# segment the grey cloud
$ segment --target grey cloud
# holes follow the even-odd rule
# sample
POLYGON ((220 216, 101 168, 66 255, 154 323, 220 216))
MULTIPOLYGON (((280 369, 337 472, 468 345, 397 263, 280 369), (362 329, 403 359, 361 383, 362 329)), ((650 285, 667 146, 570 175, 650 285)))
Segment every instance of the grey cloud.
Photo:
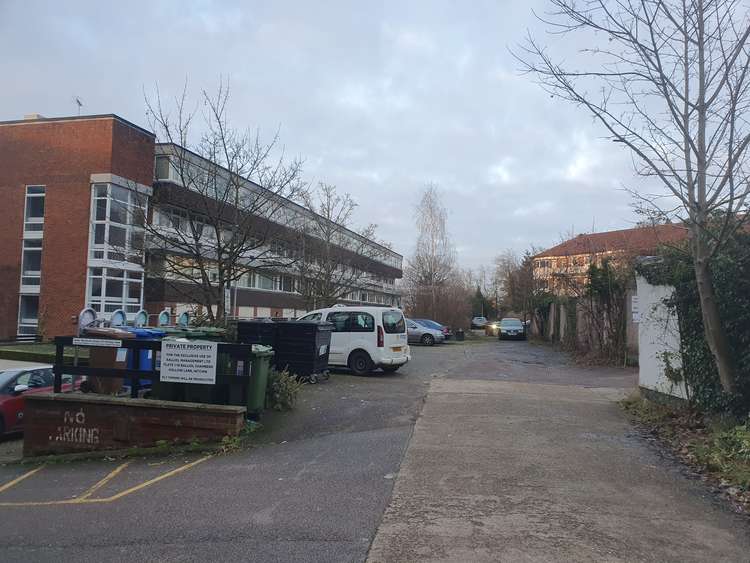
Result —
POLYGON ((504 249, 553 245, 567 231, 624 227, 634 220, 627 195, 617 187, 634 182, 629 157, 620 148, 600 139, 602 133, 583 112, 549 96, 526 77, 518 76, 507 47, 522 41, 526 28, 538 29, 531 8, 544 11, 544 1, 507 3, 403 2, 366 3, 260 2, 81 2, 62 3, 7 1, 0 3, 0 70, 5 78, 0 94, 0 119, 12 119, 33 111, 52 116, 76 113, 71 97, 82 96, 87 113, 113 112, 146 126, 143 92, 158 84, 162 93, 178 94, 187 76, 191 89, 214 88, 221 76, 230 79, 234 125, 258 127, 269 136, 279 127, 287 153, 303 155, 309 179, 337 184, 360 203, 355 217, 360 224, 379 223, 379 235, 407 256, 414 242, 413 208, 426 181, 439 184, 449 211, 449 225, 464 265, 476 267, 504 249))

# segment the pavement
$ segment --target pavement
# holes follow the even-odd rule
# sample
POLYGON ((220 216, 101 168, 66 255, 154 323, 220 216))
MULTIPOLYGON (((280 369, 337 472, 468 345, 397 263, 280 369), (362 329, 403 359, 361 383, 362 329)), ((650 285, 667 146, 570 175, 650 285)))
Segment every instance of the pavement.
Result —
POLYGON ((433 381, 400 470, 393 496, 369 553, 368 562, 462 561, 541 562, 719 561, 746 562, 750 560, 748 522, 714 499, 700 482, 690 480, 651 449, 625 418, 613 400, 633 389, 635 373, 630 370, 576 367, 549 348, 504 342, 493 348, 468 348, 463 368, 433 381))
POLYGON ((293 561, 318 562, 391 561, 748 561, 747 524, 661 458, 634 430, 613 401, 635 387, 634 370, 579 368, 548 346, 482 339, 430 348, 413 347, 413 361, 397 373, 360 377, 340 371, 324 384, 305 386, 294 412, 266 414, 253 448, 219 456, 175 455, 162 458, 0 466, 0 561, 293 561))

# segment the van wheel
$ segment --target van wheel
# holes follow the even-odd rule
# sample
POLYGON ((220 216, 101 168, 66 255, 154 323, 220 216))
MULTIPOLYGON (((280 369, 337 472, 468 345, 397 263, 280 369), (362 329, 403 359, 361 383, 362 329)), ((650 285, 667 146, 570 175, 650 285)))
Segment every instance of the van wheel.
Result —
POLYGON ((432 346, 435 344, 435 340, 433 336, 429 334, 426 334, 422 336, 421 341, 422 344, 428 346, 432 346))
POLYGON ((372 371, 373 365, 371 358, 365 351, 356 351, 350 355, 348 363, 350 369, 357 375, 364 375, 368 374, 372 371))

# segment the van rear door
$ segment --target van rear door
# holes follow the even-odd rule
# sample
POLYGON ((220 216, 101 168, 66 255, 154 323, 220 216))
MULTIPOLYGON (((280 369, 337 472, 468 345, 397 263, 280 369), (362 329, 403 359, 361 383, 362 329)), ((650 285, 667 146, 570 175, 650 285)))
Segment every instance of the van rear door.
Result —
POLYGON ((407 341, 407 330, 405 320, 402 312, 398 309, 391 309, 382 311, 382 321, 384 333, 384 353, 400 355, 406 353, 407 341))

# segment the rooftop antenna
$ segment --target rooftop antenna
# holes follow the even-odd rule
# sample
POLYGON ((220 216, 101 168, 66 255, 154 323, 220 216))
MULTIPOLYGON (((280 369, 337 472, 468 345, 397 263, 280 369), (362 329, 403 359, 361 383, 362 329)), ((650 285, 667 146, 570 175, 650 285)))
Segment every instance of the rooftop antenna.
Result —
POLYGON ((77 107, 77 110, 79 117, 81 113, 81 109, 84 105, 82 99, 78 96, 74 96, 73 100, 77 107))

